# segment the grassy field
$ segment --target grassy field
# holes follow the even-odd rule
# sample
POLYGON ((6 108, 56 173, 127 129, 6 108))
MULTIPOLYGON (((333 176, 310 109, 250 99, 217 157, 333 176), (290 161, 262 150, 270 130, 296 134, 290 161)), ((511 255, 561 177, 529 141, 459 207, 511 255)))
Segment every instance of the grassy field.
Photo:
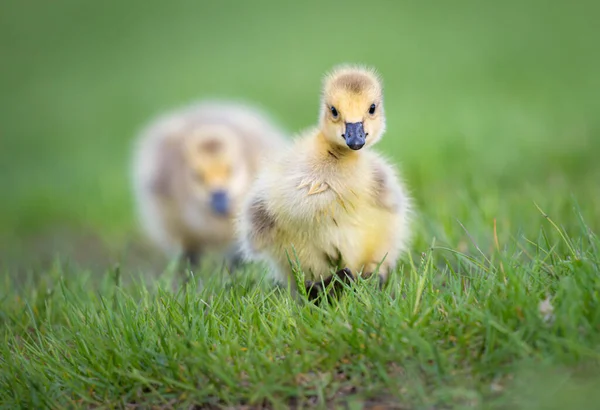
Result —
POLYGON ((3 1, 0 14, 0 239, 0 408, 190 408, 319 406, 349 408, 598 408, 600 377, 600 80, 600 7, 593 2, 407 2, 214 2, 47 2, 3 1), (292 134, 316 122, 321 75, 342 61, 366 63, 379 69, 384 79, 388 131, 377 148, 398 163, 418 206, 417 235, 409 257, 382 293, 372 283, 359 283, 339 301, 319 307, 293 301, 285 289, 273 288, 258 265, 235 277, 207 268, 194 273, 199 282, 175 287, 173 272, 140 235, 133 212, 128 165, 132 138, 153 115, 201 97, 239 98, 262 106, 292 134))

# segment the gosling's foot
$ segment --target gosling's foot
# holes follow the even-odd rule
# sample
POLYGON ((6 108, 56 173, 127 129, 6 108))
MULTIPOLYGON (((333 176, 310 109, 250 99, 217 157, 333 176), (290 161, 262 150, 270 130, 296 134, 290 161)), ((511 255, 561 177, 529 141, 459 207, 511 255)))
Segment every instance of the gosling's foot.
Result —
POLYGON ((335 275, 339 278, 341 282, 348 284, 354 281, 356 279, 355 278, 350 269, 346 268, 336 271, 335 275))
POLYGON ((321 282, 313 281, 305 281, 305 287, 308 299, 308 300, 313 301, 315 300, 322 294, 323 286, 321 282))
POLYGON ((345 284, 353 282, 355 278, 350 269, 346 268, 340 270, 321 281, 306 281, 305 283, 308 299, 312 301, 318 299, 323 292, 324 289, 328 289, 328 296, 331 297, 338 296, 343 289, 345 284), (337 282, 333 279, 337 277, 337 282), (333 282, 333 286, 329 285, 333 282))

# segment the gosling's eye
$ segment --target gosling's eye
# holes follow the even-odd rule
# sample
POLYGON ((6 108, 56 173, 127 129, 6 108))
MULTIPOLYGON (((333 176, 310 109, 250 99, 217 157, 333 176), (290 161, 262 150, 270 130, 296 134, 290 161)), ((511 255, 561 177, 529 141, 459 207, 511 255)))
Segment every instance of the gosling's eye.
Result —
POLYGON ((376 109, 376 105, 374 104, 372 104, 369 109, 369 114, 372 115, 374 114, 376 109))
POLYGON ((333 118, 337 118, 338 116, 338 112, 336 108, 332 106, 331 107, 330 109, 333 117, 333 118))

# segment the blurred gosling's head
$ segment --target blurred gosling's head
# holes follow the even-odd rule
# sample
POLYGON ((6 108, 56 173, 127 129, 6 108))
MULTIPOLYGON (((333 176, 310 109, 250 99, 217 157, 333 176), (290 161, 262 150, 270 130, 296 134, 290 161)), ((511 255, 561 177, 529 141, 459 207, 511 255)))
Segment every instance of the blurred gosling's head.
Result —
POLYGON ((325 76, 322 93, 322 100, 320 118, 320 127, 327 140, 333 146, 342 150, 350 150, 357 151, 364 147, 372 145, 378 141, 385 130, 385 119, 383 107, 383 101, 382 82, 378 74, 372 69, 359 66, 341 66, 334 69, 325 76))
POLYGON ((191 132, 185 135, 183 147, 186 164, 188 185, 195 199, 206 204, 216 215, 225 217, 232 216, 236 211, 240 197, 245 191, 250 181, 250 177, 242 148, 234 131, 225 125, 213 124, 206 124, 196 128, 191 132))

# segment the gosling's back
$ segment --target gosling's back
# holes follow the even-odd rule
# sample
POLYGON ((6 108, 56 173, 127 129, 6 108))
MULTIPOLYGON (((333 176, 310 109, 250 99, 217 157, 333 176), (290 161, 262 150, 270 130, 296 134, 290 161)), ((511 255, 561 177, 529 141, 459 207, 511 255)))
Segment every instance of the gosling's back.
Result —
POLYGON ((151 240, 169 255, 175 255, 183 252, 226 251, 233 245, 234 237, 233 218, 255 175, 269 156, 286 145, 284 133, 264 112, 244 104, 220 101, 208 101, 191 105, 162 115, 146 127, 136 141, 133 164, 133 175, 134 191, 139 219, 145 232, 151 240), (227 218, 211 212, 210 202, 204 191, 208 182, 194 174, 197 168, 203 168, 207 177, 218 172, 222 168, 223 189, 230 197, 232 208, 227 218), (207 147, 201 156, 196 150, 196 142, 207 147), (209 144, 215 147, 212 155, 209 144), (200 138, 193 133, 202 133, 200 138))

